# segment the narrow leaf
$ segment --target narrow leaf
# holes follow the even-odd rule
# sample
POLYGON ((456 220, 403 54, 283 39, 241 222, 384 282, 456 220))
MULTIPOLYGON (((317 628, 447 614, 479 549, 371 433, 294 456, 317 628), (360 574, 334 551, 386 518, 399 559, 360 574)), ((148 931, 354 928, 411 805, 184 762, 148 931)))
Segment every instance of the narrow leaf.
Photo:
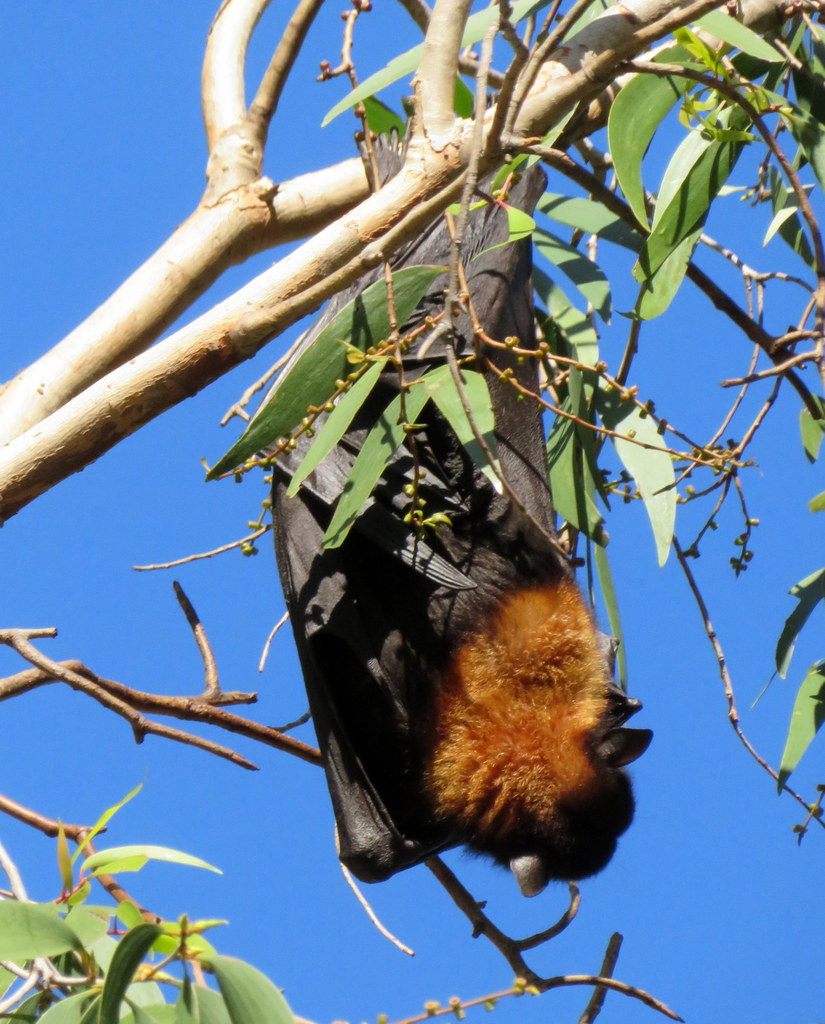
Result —
MULTIPOLYGON (((304 350, 285 369, 276 386, 240 438, 207 474, 207 479, 214 479, 293 431, 305 416, 309 406, 321 406, 335 391, 335 381, 346 376, 349 371, 346 344, 364 351, 388 338, 390 329, 385 280, 379 279, 343 307, 304 350)), ((444 271, 444 267, 414 266, 393 273, 393 292, 398 323, 402 325, 411 315, 433 281, 444 271)))
POLYGON ((547 192, 538 201, 536 209, 544 215, 565 225, 599 237, 638 253, 643 241, 641 233, 632 228, 602 204, 594 201, 577 197, 569 197, 547 192))
MULTIPOLYGON (((340 546, 393 455, 404 439, 406 424, 398 422, 401 411, 401 397, 399 394, 386 408, 370 431, 355 461, 323 540, 325 548, 340 546)), ((407 391, 405 404, 408 420, 413 423, 429 397, 424 387, 416 386, 407 391)))
POLYGON ((384 135, 388 136, 395 130, 399 139, 403 139, 406 128, 406 122, 396 112, 374 96, 364 97, 363 103, 367 124, 371 131, 378 135, 384 135))
POLYGON ((62 822, 58 822, 57 849, 57 860, 60 877, 64 889, 68 891, 72 890, 73 884, 72 862, 65 833, 62 822))
POLYGON ((95 995, 88 991, 82 991, 62 999, 50 1007, 38 1020, 39 1024, 79 1024, 84 1014, 84 1010, 90 999, 96 999, 95 995))
POLYGON ((606 548, 600 545, 594 545, 594 556, 599 583, 611 633, 619 643, 616 650, 617 670, 617 679, 624 689, 627 684, 627 663, 623 639, 623 634, 618 604, 613 577, 606 548))
MULTIPOLYGON (((644 186, 642 179, 642 160, 655 133, 662 121, 691 85, 689 81, 678 77, 660 78, 649 75, 637 75, 625 84, 611 106, 608 122, 608 141, 615 172, 622 190, 633 212, 642 226, 648 228, 644 186)), ((675 62, 686 53, 681 47, 669 49, 660 55, 661 60, 675 62)))
POLYGON ((655 272, 643 283, 634 313, 642 320, 654 319, 666 311, 678 292, 689 266, 694 249, 701 235, 702 230, 701 225, 695 232, 684 239, 667 257, 655 272))
POLYGON ((642 417, 641 412, 633 401, 623 401, 618 392, 601 389, 596 394, 597 409, 606 427, 622 435, 631 436, 634 440, 617 437, 612 439, 619 458, 636 483, 644 503, 653 532, 659 565, 665 565, 672 543, 676 508, 675 476, 671 457, 665 450, 655 423, 650 416, 642 417), (642 442, 653 447, 643 447, 634 441, 642 442))
POLYGON ((86 834, 79 844, 72 858, 73 863, 82 852, 90 841, 94 839, 97 834, 104 830, 109 821, 118 811, 135 797, 143 788, 142 784, 139 784, 130 791, 117 803, 108 809, 101 815, 88 834, 86 834))
POLYGON ((421 383, 444 417, 448 421, 473 462, 488 478, 498 491, 502 488, 496 471, 501 472, 497 454, 492 403, 486 381, 483 375, 475 371, 461 370, 461 378, 466 398, 475 424, 494 460, 494 468, 489 462, 474 433, 449 367, 443 366, 423 376, 421 383))
POLYGON ((73 931, 62 921, 55 916, 54 910, 38 904, 23 903, 13 900, 2 900, 0 904, 0 959, 22 963, 41 956, 51 956, 81 947, 81 943, 73 931))
POLYGON ((269 1024, 294 1024, 295 1019, 282 994, 268 978, 249 964, 226 956, 216 956, 205 962, 214 972, 232 1024, 258 1024, 262 1022, 269 1024))
POLYGON ((785 678, 793 653, 796 640, 801 630, 817 605, 821 601, 825 602, 825 568, 819 570, 795 584, 788 593, 797 598, 798 604, 786 620, 777 643, 775 655, 777 671, 781 678, 785 678))
POLYGON ((772 62, 782 62, 785 58, 760 36, 739 21, 720 10, 716 10, 704 15, 697 23, 704 29, 733 47, 761 60, 772 62))
POLYGON ((610 287, 606 277, 598 266, 577 249, 548 232, 537 228, 534 234, 535 245, 540 253, 565 274, 606 323, 609 323, 611 311, 610 287))
POLYGON ((72 930, 84 947, 89 947, 100 938, 107 933, 111 912, 109 908, 85 906, 81 906, 72 909, 63 921, 72 930))
POLYGON ((339 400, 324 422, 307 453, 295 473, 287 491, 288 496, 294 496, 305 478, 314 470, 339 442, 376 383, 387 361, 384 357, 375 361, 349 390, 339 400))
POLYGON ((809 501, 808 506, 810 511, 813 513, 825 511, 825 490, 809 501))
MULTIPOLYGON (((322 121, 321 126, 324 127, 340 114, 365 98, 377 93, 391 84, 413 73, 419 65, 423 50, 423 43, 395 57, 381 70, 368 77, 331 108, 322 121)), ((461 42, 461 48, 474 45, 482 40, 494 18, 498 16, 498 8, 489 7, 468 18, 465 27, 461 42)), ((513 24, 546 5, 547 0, 520 0, 512 5, 510 19, 513 24)))
POLYGON ((220 993, 196 984, 192 989, 193 999, 197 1014, 197 1018, 200 1024, 231 1024, 231 1018, 223 997, 220 993))
POLYGON ((100 1002, 100 1024, 117 1024, 123 997, 133 981, 135 973, 155 941, 163 932, 162 928, 156 925, 144 923, 128 932, 119 942, 106 975, 100 1002))
POLYGON ((777 226, 778 234, 783 240, 810 268, 814 269, 815 261, 812 248, 799 215, 798 202, 793 192, 784 186, 778 172, 772 167, 769 174, 772 208, 775 219, 782 210, 790 209, 791 215, 778 221, 777 226))
POLYGON ((657 201, 652 231, 640 255, 636 273, 637 280, 649 279, 681 242, 696 231, 704 222, 711 203, 727 179, 739 155, 741 144, 704 138, 694 131, 681 143, 666 169, 657 201))
POLYGON ((825 720, 825 664, 821 662, 810 668, 797 693, 779 770, 778 789, 783 785, 795 768, 825 720))
POLYGON ((221 870, 190 854, 160 846, 150 845, 131 845, 100 850, 85 860, 84 867, 88 870, 94 870, 125 858, 142 857, 148 860, 160 861, 201 868, 221 874, 221 870))
POLYGON ((819 452, 823 437, 825 437, 825 399, 815 395, 814 399, 819 407, 820 417, 817 421, 806 408, 799 411, 799 432, 802 438, 802 446, 805 450, 805 455, 809 462, 816 462, 819 457, 819 452))
POLYGON ((575 352, 577 358, 590 365, 594 365, 598 360, 598 337, 589 318, 574 306, 568 299, 563 290, 538 267, 533 267, 533 284, 537 295, 547 308, 555 324, 563 333, 575 352))

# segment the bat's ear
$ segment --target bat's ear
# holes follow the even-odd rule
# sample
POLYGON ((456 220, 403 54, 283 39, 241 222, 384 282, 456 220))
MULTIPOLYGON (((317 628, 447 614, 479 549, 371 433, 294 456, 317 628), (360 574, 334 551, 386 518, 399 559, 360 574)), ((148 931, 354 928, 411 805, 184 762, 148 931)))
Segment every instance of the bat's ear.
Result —
POLYGON ((532 897, 542 892, 549 880, 547 870, 541 857, 537 854, 521 854, 510 859, 510 868, 519 886, 522 895, 526 897, 532 897))
POLYGON ((653 737, 652 731, 647 729, 638 729, 620 728, 611 732, 603 743, 598 748, 599 754, 613 766, 618 768, 626 766, 639 758, 647 749, 653 737))

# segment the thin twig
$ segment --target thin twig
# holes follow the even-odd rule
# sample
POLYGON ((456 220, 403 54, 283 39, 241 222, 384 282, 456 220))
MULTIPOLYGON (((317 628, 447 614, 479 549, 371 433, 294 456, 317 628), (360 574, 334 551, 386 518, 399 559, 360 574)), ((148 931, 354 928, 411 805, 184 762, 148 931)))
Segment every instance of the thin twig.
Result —
POLYGON ((411 957, 415 955, 414 951, 403 943, 382 924, 361 891, 351 873, 343 862, 338 862, 347 883, 369 918, 378 931, 402 952, 411 957))
MULTIPOLYGON (((614 971, 623 940, 621 934, 615 932, 609 940, 603 960, 599 976, 606 977, 611 977, 614 971)), ((594 990, 588 1003, 579 1020, 578 1024, 592 1024, 602 1009, 607 992, 607 988, 600 984, 594 990)))
POLYGON ((211 702, 222 694, 216 661, 203 625, 190 601, 178 581, 173 581, 173 587, 175 595, 192 631, 204 664, 205 677, 202 699, 211 702))
POLYGON ((274 638, 280 629, 289 619, 289 612, 287 609, 270 632, 266 640, 261 656, 258 667, 258 673, 263 672, 269 653, 274 638))
POLYGON ((206 552, 198 553, 165 563, 142 565, 133 565, 132 569, 136 571, 151 571, 175 567, 202 559, 211 558, 246 544, 252 543, 271 529, 271 525, 267 524, 250 535, 206 552))

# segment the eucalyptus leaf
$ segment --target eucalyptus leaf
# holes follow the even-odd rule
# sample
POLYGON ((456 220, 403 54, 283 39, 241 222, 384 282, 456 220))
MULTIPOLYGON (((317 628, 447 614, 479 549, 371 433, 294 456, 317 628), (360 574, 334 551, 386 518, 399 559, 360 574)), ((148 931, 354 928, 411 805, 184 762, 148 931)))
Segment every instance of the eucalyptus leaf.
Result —
POLYGON ((95 994, 89 991, 81 991, 60 1000, 52 1005, 38 1020, 38 1024, 79 1024, 89 1001, 97 998, 95 994))
MULTIPOLYGON (((324 547, 338 547, 343 542, 365 503, 395 452, 405 438, 405 424, 399 422, 402 406, 400 394, 386 408, 368 434, 354 463, 323 540, 324 547)), ((405 395, 405 405, 408 421, 413 423, 429 397, 425 388, 415 385, 405 395)))
POLYGON ((72 929, 65 923, 57 918, 53 907, 7 899, 0 902, 0 960, 14 961, 21 964, 38 957, 47 957, 82 948, 82 944, 72 929))
POLYGON ((577 230, 594 235, 638 253, 643 241, 643 236, 601 203, 591 200, 578 197, 572 197, 546 192, 538 202, 536 209, 549 218, 577 230))
POLYGON ((777 643, 775 658, 777 671, 781 678, 785 678, 793 653, 797 637, 813 611, 820 602, 825 602, 825 568, 817 571, 795 584, 789 592, 799 603, 786 620, 777 643))
MULTIPOLYGON (((670 111, 692 85, 689 80, 675 76, 664 78, 642 74, 629 79, 611 105, 608 121, 608 142, 615 172, 621 188, 633 212, 642 226, 648 228, 648 222, 642 173, 642 160, 658 127, 670 111)), ((657 58, 664 62, 679 63, 685 55, 684 48, 676 47, 665 51, 657 58)))
POLYGON ((164 933, 160 926, 144 923, 126 933, 118 943, 105 977, 100 1003, 100 1024, 118 1024, 122 1000, 133 981, 138 968, 158 937, 164 933))
POLYGON ((224 956, 217 956, 205 961, 207 965, 213 971, 222 995, 231 1024, 294 1024, 295 1019, 282 994, 268 978, 249 964, 224 956))
POLYGON ((671 456, 665 450, 655 422, 650 416, 644 416, 633 401, 623 400, 617 390, 607 391, 601 388, 596 394, 596 404, 604 426, 622 436, 612 438, 617 454, 639 489, 653 532, 659 565, 664 566, 673 540, 676 506, 675 475, 671 456))
POLYGON ((534 242, 537 249, 546 259, 564 273, 596 311, 605 323, 609 323, 611 312, 611 299, 609 282, 599 267, 580 251, 552 234, 541 229, 534 231, 534 242))
POLYGON ((339 442, 376 383, 386 363, 386 357, 374 361, 365 372, 339 400, 318 431, 314 440, 295 473, 287 491, 288 496, 295 496, 304 479, 314 470, 339 442))
POLYGON ((594 548, 594 558, 601 592, 604 603, 610 629, 613 636, 618 642, 616 651, 617 669, 617 677, 621 687, 626 688, 627 682, 627 664, 618 601, 612 572, 606 548, 597 544, 594 548))
POLYGON ((779 791, 796 767, 825 720, 825 663, 820 662, 809 669, 797 693, 780 766, 777 786, 779 791))
POLYGON ((598 336, 589 318, 570 302, 562 289, 538 267, 533 267, 533 283, 536 293, 551 315, 555 324, 564 334, 579 360, 589 365, 595 365, 599 356, 598 336))
POLYGON ((376 97, 368 96, 362 101, 365 111, 365 116, 369 129, 377 135, 383 135, 390 136, 393 131, 397 134, 399 140, 404 138, 406 127, 406 121, 396 112, 376 97))
MULTIPOLYGON (((384 68, 368 77, 329 110, 320 125, 324 127, 340 114, 354 106, 360 101, 376 93, 399 80, 410 75, 418 68, 423 51, 423 44, 419 44, 411 49, 393 58, 384 68)), ((498 8, 490 6, 470 16, 467 20, 460 45, 462 49, 480 42, 498 14, 498 8)), ((546 5, 549 0, 519 0, 511 5, 510 20, 514 24, 546 5)))
POLYGON ((807 408, 803 407, 800 412, 800 430, 802 442, 806 457, 809 462, 815 462, 818 458, 823 438, 825 434, 825 399, 819 396, 814 396, 814 400, 819 407, 820 418, 816 419, 807 408))
POLYGON ((809 510, 813 513, 825 511, 825 491, 823 491, 808 502, 809 510))
MULTIPOLYGON (((335 391, 335 381, 346 377, 351 368, 347 356, 347 345, 363 351, 378 345, 389 337, 391 329, 388 310, 386 284, 382 278, 371 285, 343 307, 320 332, 290 363, 240 438, 207 474, 207 479, 213 479, 235 468, 282 437, 289 436, 307 413, 308 406, 322 406, 335 391)), ((445 267, 415 266, 393 272, 393 295, 398 324, 403 325, 409 318, 433 281, 444 271, 445 267)))
POLYGON ((84 867, 87 871, 93 871, 125 858, 143 857, 147 860, 159 861, 201 868, 220 874, 220 870, 197 857, 183 852, 156 845, 132 845, 106 849, 98 851, 85 860, 84 867))
POLYGON ((643 282, 634 313, 642 320, 653 319, 666 311, 680 288, 690 263, 693 252, 702 232, 701 225, 695 232, 681 241, 652 275, 643 282))
POLYGON ((482 374, 466 369, 460 371, 463 388, 476 427, 493 458, 494 466, 491 466, 473 430, 464 408, 458 389, 448 366, 442 366, 425 375, 419 384, 426 389, 428 394, 452 428, 473 462, 489 479, 497 491, 502 490, 499 476, 501 469, 497 454, 492 403, 486 380, 482 374))
POLYGON ((699 26, 731 46, 761 60, 772 62, 782 62, 786 59, 764 39, 737 19, 720 10, 715 10, 703 16, 696 22, 699 26))

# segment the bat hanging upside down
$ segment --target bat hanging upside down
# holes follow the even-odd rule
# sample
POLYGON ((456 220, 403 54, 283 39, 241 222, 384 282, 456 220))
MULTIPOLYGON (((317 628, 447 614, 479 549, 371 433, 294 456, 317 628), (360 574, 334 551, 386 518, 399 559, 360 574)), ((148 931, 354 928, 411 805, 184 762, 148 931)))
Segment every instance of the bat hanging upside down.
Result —
MULTIPOLYGON (((506 487, 497 487, 475 464, 434 401, 426 403, 341 546, 321 547, 337 498, 370 429, 399 390, 398 370, 389 365, 340 442, 291 498, 285 492, 311 441, 304 437, 274 464, 273 507, 277 558, 335 813, 341 860, 363 881, 377 881, 459 843, 511 868, 524 895, 535 895, 552 879, 574 881, 603 869, 633 817, 634 802, 624 766, 645 752, 651 733, 622 727, 641 705, 623 694, 612 678, 610 641, 598 631, 555 538, 542 416, 535 402, 523 400, 507 376, 538 394, 537 360, 483 344, 475 355, 472 321, 464 311, 449 334, 404 354, 406 384, 445 364, 450 344, 463 367, 484 373, 495 418, 494 442, 506 487), (437 512, 440 525, 417 532, 404 522, 413 478, 428 517, 437 512)), ((529 240, 501 245, 508 237, 507 209, 490 202, 470 215, 462 251, 472 309, 489 339, 518 338, 520 348, 535 348, 529 240)), ((441 220, 393 260, 393 268, 449 263, 450 238, 441 220)), ((507 203, 530 214, 546 183, 536 166, 511 187, 507 203)), ((441 276, 404 326, 403 335, 443 310, 445 276, 441 276)), ((333 314, 382 274, 380 269, 336 299, 302 344, 308 347, 333 314)), ((386 178, 398 159, 388 146, 379 147, 386 178)))

